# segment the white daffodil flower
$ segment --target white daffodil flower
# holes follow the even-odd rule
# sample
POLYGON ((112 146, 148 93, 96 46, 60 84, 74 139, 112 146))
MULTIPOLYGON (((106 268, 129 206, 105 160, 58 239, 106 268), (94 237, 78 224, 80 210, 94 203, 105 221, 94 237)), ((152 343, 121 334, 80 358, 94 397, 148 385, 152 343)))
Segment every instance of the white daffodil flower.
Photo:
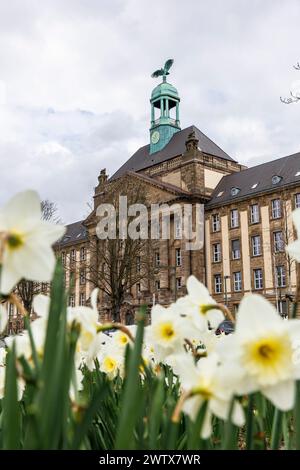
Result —
MULTIPOLYGON (((171 356, 168 364, 172 364, 174 372, 179 376, 181 386, 184 392, 191 393, 191 396, 185 400, 183 407, 183 411, 194 421, 197 417, 202 405, 207 401, 207 407, 201 432, 201 437, 205 439, 209 438, 212 431, 211 420, 213 415, 217 416, 225 421, 229 419, 230 409, 233 397, 233 384, 228 381, 228 379, 224 373, 217 354, 213 354, 208 357, 202 358, 195 364, 193 358, 187 354, 182 355, 171 356)), ((235 400, 231 416, 232 422, 237 426, 242 426, 244 423, 244 415, 242 407, 239 402, 235 400)))
POLYGON ((119 348, 109 347, 105 347, 98 356, 100 370, 106 374, 111 380, 119 374, 122 378, 124 375, 124 354, 121 354, 119 348))
POLYGON ((236 394, 242 394, 260 391, 279 409, 284 411, 289 410, 293 407, 295 398, 295 380, 300 378, 300 361, 296 360, 296 349, 299 345, 300 333, 300 320, 294 320, 284 321, 280 316, 272 304, 261 296, 254 294, 249 294, 241 302, 237 315, 236 327, 234 333, 218 340, 217 348, 227 369, 228 376, 236 377, 236 394))
POLYGON ((79 368, 76 368, 75 371, 74 376, 70 384, 69 391, 69 396, 72 402, 76 402, 76 400, 78 396, 78 392, 83 390, 83 386, 82 382, 84 378, 84 376, 82 372, 79 368))
POLYGON ((198 328, 202 331, 206 331, 209 323, 212 328, 216 329, 224 319, 223 313, 217 308, 209 309, 206 307, 216 304, 216 301, 210 296, 209 292, 205 286, 197 280, 195 276, 190 276, 187 280, 187 284, 186 284, 188 295, 177 300, 176 305, 181 315, 191 318, 197 328, 198 328))
POLYGON ((74 321, 80 325, 80 333, 79 338, 77 344, 77 350, 80 351, 80 350, 87 351, 92 344, 96 337, 98 333, 99 321, 99 314, 97 308, 97 298, 99 289, 94 289, 91 295, 91 307, 82 306, 76 307, 68 307, 67 312, 67 321, 70 326, 74 321))
POLYGON ((127 334, 124 332, 120 330, 117 330, 117 331, 113 333, 111 337, 112 341, 113 344, 123 352, 127 345, 131 343, 131 341, 127 334))
POLYGON ((52 247, 53 243, 63 236, 65 229, 63 226, 54 224, 41 219, 41 203, 37 193, 34 191, 26 191, 18 194, 11 199, 0 211, 0 241, 2 250, 2 258, 0 262, 2 266, 0 282, 0 292, 3 294, 9 294, 15 285, 23 278, 36 281, 45 282, 49 282, 52 277, 55 265, 55 257, 52 247))
POLYGON ((287 251, 290 256, 294 258, 297 262, 300 262, 300 212, 300 208, 299 208, 292 212, 292 214, 293 222, 297 232, 298 239, 290 243, 286 248, 287 251))
POLYGON ((154 348, 156 359, 159 362, 165 359, 168 355, 183 351, 184 340, 187 336, 187 329, 188 323, 185 319, 181 318, 176 309, 174 309, 172 305, 168 308, 165 308, 157 304, 151 309, 151 324, 147 330, 147 336, 154 348))
POLYGON ((5 338, 5 342, 8 348, 12 348, 13 344, 15 344, 15 349, 16 357, 19 357, 24 356, 28 361, 32 357, 32 353, 31 348, 29 336, 27 331, 22 332, 22 333, 15 336, 9 336, 5 338))
POLYGON ((5 329, 7 325, 8 319, 8 312, 6 308, 1 304, 0 305, 0 333, 4 332, 5 329))
POLYGON ((6 348, 2 347, 1 349, 0 347, 0 367, 3 366, 5 366, 6 360, 7 351, 6 348))
POLYGON ((81 350, 76 352, 76 356, 75 358, 76 362, 79 366, 84 363, 91 372, 95 369, 95 360, 101 353, 102 349, 108 345, 111 341, 111 338, 107 335, 101 332, 99 332, 94 338, 90 344, 89 348, 85 351, 81 350))
MULTIPOLYGON (((2 366, 0 366, 0 398, 1 400, 4 396, 5 388, 5 380, 6 368, 2 366)), ((17 385, 18 399, 19 401, 22 399, 23 393, 25 389, 25 383, 23 379, 19 378, 17 380, 17 385)))

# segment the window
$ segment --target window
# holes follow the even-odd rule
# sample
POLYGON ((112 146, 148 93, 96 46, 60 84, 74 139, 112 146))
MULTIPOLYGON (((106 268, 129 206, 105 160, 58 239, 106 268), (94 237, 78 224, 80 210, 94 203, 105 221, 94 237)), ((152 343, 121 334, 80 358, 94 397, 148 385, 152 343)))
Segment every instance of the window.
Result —
POLYGON ((296 172, 295 176, 298 177, 300 176, 300 171, 296 172))
POLYGON ((41 290, 43 293, 47 292, 48 286, 48 284, 46 283, 42 283, 41 286, 41 290))
POLYGON ((155 266, 160 266, 160 254, 159 252, 155 252, 155 266))
POLYGON ((180 248, 177 248, 175 253, 176 257, 176 266, 181 266, 182 263, 181 250, 180 248))
POLYGON ((80 306, 85 306, 85 293, 80 293, 80 298, 79 300, 80 306))
POLYGON ((275 185, 279 183, 282 179, 283 178, 277 175, 274 175, 272 178, 272 184, 275 185))
POLYGON ((80 252, 80 259, 81 261, 85 261, 86 257, 86 251, 85 247, 81 247, 80 252))
POLYGON ((284 266, 277 266, 276 269, 276 283, 277 287, 285 287, 286 285, 286 275, 284 266))
POLYGON ((263 287, 263 278, 262 269, 255 269, 254 272, 254 289, 262 289, 263 287))
POLYGON ((222 291, 222 281, 221 276, 222 275, 218 274, 214 276, 214 283, 215 293, 221 293, 222 291))
POLYGON ((212 217, 212 231, 215 232, 219 231, 220 229, 220 219, 219 214, 213 214, 212 217))
POLYGON ((234 188, 231 188, 231 194, 232 196, 236 196, 240 191, 240 189, 236 187, 232 187, 234 188))
POLYGON ((300 193, 299 193, 295 195, 295 208, 300 208, 300 193))
POLYGON ((141 294, 141 287, 140 283, 137 283, 136 286, 137 295, 141 294))
POLYGON ((279 199, 272 200, 272 204, 271 202, 272 208, 272 217, 273 219, 277 219, 281 217, 281 203, 280 199, 279 199))
POLYGON ((223 195, 224 191, 220 191, 217 195, 217 197, 221 197, 223 195))
POLYGON ((61 254, 61 260, 64 267, 66 260, 66 254, 67 253, 63 252, 61 254))
POLYGON ((140 273, 141 269, 141 258, 139 255, 137 258, 137 272, 140 273))
POLYGON ((156 280, 155 283, 155 288, 156 290, 160 290, 160 280, 156 280))
POLYGON ((181 239, 182 237, 182 221, 180 217, 175 218, 175 239, 181 239))
POLYGON ((239 214, 237 209, 233 209, 232 211, 231 209, 231 228, 235 228, 239 226, 239 214))
POLYGON ((277 305, 277 309, 279 313, 281 316, 286 317, 288 314, 287 308, 287 304, 286 300, 279 300, 277 305))
POLYGON ((240 270, 239 272, 237 272, 233 273, 234 285, 234 291, 237 292, 241 291, 242 289, 242 278, 240 270))
POLYGON ((255 189, 258 185, 258 183, 254 183, 251 187, 251 189, 255 189))
POLYGON ((221 244, 219 243, 217 243, 213 245, 213 262, 220 262, 221 260, 221 244))
POLYGON ((240 304, 233 304, 234 313, 235 317, 237 313, 238 313, 239 305, 240 304))
POLYGON ((284 248, 283 234, 282 231, 278 231, 273 233, 274 247, 274 251, 275 253, 279 252, 282 252, 284 248))
POLYGON ((71 294, 69 297, 69 306, 71 307, 75 307, 75 298, 74 294, 71 294))
POLYGON ((181 289, 182 285, 182 279, 183 278, 179 277, 177 278, 176 279, 176 289, 181 289))
POLYGON ((251 237, 252 247, 252 254, 253 256, 257 256, 261 255, 261 239, 260 235, 256 235, 251 237))
POLYGON ((240 240, 238 239, 234 240, 233 239, 231 243, 232 251, 232 259, 239 259, 240 257, 240 240))
POLYGON ((10 303, 9 304, 9 318, 13 317, 14 313, 14 304, 10 303))
POLYGON ((75 279, 75 275, 74 272, 71 271, 70 273, 69 280, 71 287, 73 287, 75 279))
POLYGON ((74 262, 76 261, 76 253, 75 249, 72 249, 71 252, 71 261, 74 262))
POLYGON ((85 272, 86 271, 82 270, 80 272, 80 283, 81 285, 85 284, 86 279, 85 276, 85 272))
POLYGON ((258 204, 254 204, 250 206, 250 223, 255 224, 253 223, 258 223, 260 219, 259 216, 259 206, 258 204))

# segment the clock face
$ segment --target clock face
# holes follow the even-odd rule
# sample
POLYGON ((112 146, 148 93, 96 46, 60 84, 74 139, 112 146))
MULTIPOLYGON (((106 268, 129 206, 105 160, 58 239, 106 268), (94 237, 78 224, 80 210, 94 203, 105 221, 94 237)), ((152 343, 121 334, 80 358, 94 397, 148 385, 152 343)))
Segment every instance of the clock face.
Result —
POLYGON ((151 141, 154 145, 155 144, 159 141, 160 137, 160 135, 158 131, 154 131, 151 136, 151 141))

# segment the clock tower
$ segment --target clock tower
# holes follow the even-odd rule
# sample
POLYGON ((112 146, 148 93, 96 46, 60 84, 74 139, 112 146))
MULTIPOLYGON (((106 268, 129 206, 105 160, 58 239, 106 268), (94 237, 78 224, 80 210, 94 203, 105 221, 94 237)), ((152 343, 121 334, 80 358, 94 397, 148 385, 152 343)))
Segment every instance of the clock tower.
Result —
POLYGON ((173 59, 169 59, 165 64, 163 69, 158 70, 151 75, 154 77, 163 76, 163 82, 156 86, 152 92, 150 101, 151 105, 151 116, 150 139, 150 154, 152 154, 163 149, 170 140, 173 135, 180 130, 179 111, 179 105, 180 99, 176 88, 166 81, 166 77, 169 73, 168 71, 173 63, 173 59))

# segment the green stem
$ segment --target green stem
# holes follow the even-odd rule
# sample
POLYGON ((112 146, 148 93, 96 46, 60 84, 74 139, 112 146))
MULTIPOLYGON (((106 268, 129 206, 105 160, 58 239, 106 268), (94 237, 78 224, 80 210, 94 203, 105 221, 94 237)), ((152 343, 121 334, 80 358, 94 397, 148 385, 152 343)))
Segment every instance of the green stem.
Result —
POLYGON ((249 400, 246 419, 246 449, 250 451, 253 447, 253 434, 254 408, 254 394, 249 395, 249 400))
POLYGON ((294 410, 295 428, 295 448, 296 450, 300 450, 300 381, 299 379, 296 383, 296 398, 294 410))
POLYGON ((188 450, 194 450, 203 448, 203 444, 204 442, 201 436, 203 426, 207 411, 208 406, 208 402, 206 400, 201 406, 199 410, 198 415, 195 422, 190 426, 190 430, 188 444, 188 450))
POLYGON ((282 424, 283 412, 277 409, 275 409, 275 413, 274 413, 272 429, 271 440, 271 449, 274 450, 279 448, 281 438, 282 434, 282 424))
POLYGON ((236 432, 235 433, 236 428, 232 422, 232 416, 235 403, 235 399, 233 396, 230 406, 227 420, 224 428, 225 436, 223 449, 226 450, 230 450, 235 448, 235 444, 236 432))

